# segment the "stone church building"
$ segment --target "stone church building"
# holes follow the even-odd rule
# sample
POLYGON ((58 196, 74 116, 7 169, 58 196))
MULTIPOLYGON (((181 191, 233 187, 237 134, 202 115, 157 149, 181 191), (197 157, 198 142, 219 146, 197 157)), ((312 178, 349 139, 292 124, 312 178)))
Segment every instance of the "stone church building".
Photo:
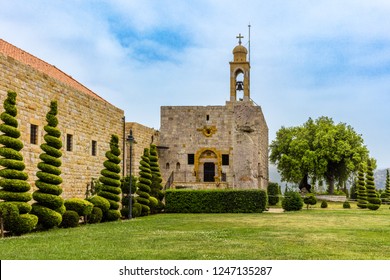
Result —
POLYGON ((161 106, 161 125, 158 144, 159 150, 159 162, 163 177, 168 183, 168 187, 177 188, 199 188, 203 189, 216 188, 236 188, 247 189, 266 188, 268 184, 268 128, 260 106, 256 105, 250 98, 250 63, 247 59, 248 50, 241 44, 241 36, 239 36, 239 43, 233 50, 233 60, 230 64, 230 97, 225 106, 161 106), (243 93, 242 99, 237 97, 243 93))
POLYGON ((160 167, 164 182, 171 188, 266 188, 268 181, 268 129, 261 108, 250 99, 250 63, 247 59, 248 50, 240 43, 233 49, 233 60, 230 64, 230 97, 225 106, 161 106, 161 126, 159 131, 134 122, 125 122, 124 111, 108 102, 61 70, 5 41, 0 38, 0 96, 1 108, 9 90, 15 91, 17 95, 18 120, 24 146, 22 152, 32 190, 36 190, 34 183, 36 179, 37 165, 40 161, 39 156, 42 152, 39 145, 43 143, 45 120, 51 100, 58 100, 58 127, 62 133, 63 151, 61 171, 63 198, 84 197, 87 189, 91 184, 91 180, 99 178, 112 133, 119 136, 122 150, 122 176, 130 173, 129 144, 125 141, 131 129, 137 142, 133 145, 132 174, 138 175, 138 168, 143 149, 153 143, 158 146, 160 167))

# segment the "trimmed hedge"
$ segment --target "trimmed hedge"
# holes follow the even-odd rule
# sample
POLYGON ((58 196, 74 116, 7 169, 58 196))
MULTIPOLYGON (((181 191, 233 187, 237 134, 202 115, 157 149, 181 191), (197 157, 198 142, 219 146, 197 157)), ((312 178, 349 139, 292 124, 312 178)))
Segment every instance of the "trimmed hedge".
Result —
POLYGON ((165 211, 168 213, 261 213, 266 209, 267 201, 267 195, 265 191, 261 190, 167 190, 165 196, 166 206, 165 211))

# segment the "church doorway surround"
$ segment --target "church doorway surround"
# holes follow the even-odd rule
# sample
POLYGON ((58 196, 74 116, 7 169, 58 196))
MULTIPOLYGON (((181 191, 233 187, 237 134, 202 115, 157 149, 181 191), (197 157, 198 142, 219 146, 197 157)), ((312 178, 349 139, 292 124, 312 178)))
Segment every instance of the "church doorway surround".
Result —
POLYGON ((195 164, 194 169, 196 176, 196 182, 220 182, 221 178, 222 170, 221 166, 222 160, 221 152, 213 148, 202 148, 196 152, 195 157, 195 164))

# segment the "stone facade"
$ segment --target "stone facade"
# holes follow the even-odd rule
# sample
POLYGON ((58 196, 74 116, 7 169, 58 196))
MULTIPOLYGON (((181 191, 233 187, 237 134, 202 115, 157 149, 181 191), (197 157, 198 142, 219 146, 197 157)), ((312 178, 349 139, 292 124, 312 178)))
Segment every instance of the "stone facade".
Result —
POLYGON ((84 197, 87 185, 90 184, 92 178, 98 178, 103 167, 103 163, 106 159, 104 154, 109 148, 109 142, 112 134, 118 134, 122 143, 124 112, 103 99, 55 67, 35 57, 0 39, 0 101, 2 105, 9 90, 15 91, 17 95, 17 103, 19 128, 22 134, 21 139, 25 145, 22 151, 26 168, 33 191, 37 189, 34 184, 36 179, 37 165, 40 161, 39 156, 42 151, 39 144, 45 143, 43 137, 45 133, 43 128, 46 124, 45 117, 49 109, 50 101, 58 100, 58 117, 59 123, 58 127, 62 133, 63 149, 62 164, 61 168, 62 172, 61 176, 63 180, 63 198, 78 197, 84 197), (32 144, 30 138, 32 124, 36 126, 38 135, 36 144, 32 144), (70 146, 68 152, 67 141, 70 146), (96 155, 91 154, 96 151, 96 155))
POLYGON ((230 99, 225 106, 161 106, 161 123, 159 143, 159 157, 162 174, 165 181, 171 179, 175 188, 233 188, 254 189, 259 188, 266 189, 268 182, 268 128, 260 106, 256 105, 250 98, 249 79, 250 64, 246 59, 247 49, 240 44, 233 49, 234 59, 230 64, 231 73, 230 80, 230 99), (240 91, 243 91, 243 98, 236 99, 240 91))

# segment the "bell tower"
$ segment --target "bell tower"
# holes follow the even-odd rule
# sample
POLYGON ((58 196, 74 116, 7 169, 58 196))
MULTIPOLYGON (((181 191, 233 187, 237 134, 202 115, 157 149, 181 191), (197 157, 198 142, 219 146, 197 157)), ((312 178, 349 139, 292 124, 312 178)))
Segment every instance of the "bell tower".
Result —
POLYGON ((236 38, 240 39, 238 43, 239 43, 233 50, 233 61, 229 63, 230 65, 230 101, 250 101, 250 64, 248 60, 247 62, 247 57, 248 51, 245 47, 241 45, 241 39, 244 38, 240 33, 236 38), (243 90, 243 98, 238 100, 237 99, 237 94, 241 92, 243 90))

